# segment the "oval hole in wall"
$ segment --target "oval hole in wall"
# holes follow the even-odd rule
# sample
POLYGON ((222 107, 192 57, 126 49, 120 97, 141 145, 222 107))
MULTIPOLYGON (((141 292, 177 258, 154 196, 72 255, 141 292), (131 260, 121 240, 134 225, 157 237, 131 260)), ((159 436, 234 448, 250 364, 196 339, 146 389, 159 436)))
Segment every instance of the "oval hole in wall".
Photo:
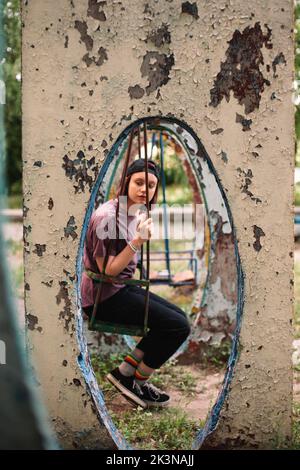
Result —
MULTIPOLYGON (((119 449, 129 449, 133 448, 112 421, 103 393, 99 387, 90 360, 82 315, 80 289, 84 240, 92 211, 100 204, 114 196, 115 186, 122 166, 130 132, 133 128, 147 121, 149 153, 155 158, 155 147, 162 135, 164 152, 174 150, 179 163, 184 169, 183 182, 191 186, 192 190, 185 192, 183 202, 193 207, 193 212, 197 204, 198 216, 192 222, 198 221, 195 240, 190 240, 191 248, 183 248, 191 255, 187 271, 192 271, 196 285, 185 297, 185 310, 188 315, 192 328, 191 334, 187 340, 170 359, 177 362, 176 367, 188 367, 192 365, 194 370, 202 370, 204 361, 220 363, 225 356, 227 360, 222 370, 223 375, 217 388, 212 391, 214 405, 202 411, 207 418, 197 429, 191 443, 191 449, 200 449, 207 435, 215 429, 221 409, 228 391, 237 357, 237 351, 243 304, 243 276, 231 212, 224 189, 211 161, 200 140, 189 126, 179 120, 171 118, 153 117, 136 121, 126 128, 114 143, 103 164, 91 194, 82 230, 77 261, 77 303, 78 307, 77 324, 77 331, 80 348, 79 364, 99 415, 119 449)), ((136 339, 128 336, 121 336, 114 343, 111 352, 128 345, 126 352, 136 344, 136 339)), ((179 260, 179 265, 172 261, 172 251, 182 247, 182 238, 176 247, 176 239, 170 248, 171 262, 178 274, 183 268, 183 259, 179 260)), ((162 291, 159 285, 153 284, 152 290, 163 297, 171 295, 170 301, 176 303, 169 290, 175 289, 165 285, 162 291)), ((165 241, 160 240, 153 246, 160 251, 166 251, 165 241)), ((201 414, 196 403, 193 414, 200 418, 201 414)), ((203 386, 212 381, 204 373, 203 386)), ((176 223, 176 211, 173 210, 173 230, 176 223)), ((107 346, 107 341, 100 343, 99 348, 107 346)))

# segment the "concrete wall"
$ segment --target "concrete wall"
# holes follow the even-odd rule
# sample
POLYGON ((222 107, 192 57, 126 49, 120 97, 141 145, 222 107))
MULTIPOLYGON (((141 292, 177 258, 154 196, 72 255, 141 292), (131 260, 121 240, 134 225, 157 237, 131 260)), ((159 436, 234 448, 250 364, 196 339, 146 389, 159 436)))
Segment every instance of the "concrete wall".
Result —
POLYGON ((37 376, 58 436, 64 447, 113 447, 114 443, 106 429, 108 417, 99 420, 77 361, 79 350, 76 337, 76 275, 75 268, 81 230, 92 187, 112 144, 130 122, 148 116, 170 116, 186 122, 201 140, 223 185, 233 217, 245 280, 244 293, 245 299, 239 349, 240 354, 228 395, 222 408, 219 423, 205 445, 212 447, 269 447, 275 442, 288 441, 291 430, 291 402, 292 392, 291 347, 293 242, 292 201, 294 142, 292 92, 293 68, 293 3, 276 0, 246 2, 242 0, 184 2, 177 0, 120 1, 72 0, 30 0, 22 3, 24 211, 26 315, 30 342, 37 376))

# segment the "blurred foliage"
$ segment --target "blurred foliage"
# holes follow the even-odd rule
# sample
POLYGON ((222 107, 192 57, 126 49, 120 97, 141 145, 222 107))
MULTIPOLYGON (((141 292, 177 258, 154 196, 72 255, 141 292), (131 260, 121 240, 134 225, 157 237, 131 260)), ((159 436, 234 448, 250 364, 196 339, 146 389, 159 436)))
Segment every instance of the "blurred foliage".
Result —
POLYGON ((294 44, 295 50, 295 79, 296 87, 295 114, 295 121, 296 143, 296 151, 295 164, 300 167, 300 147, 299 143, 300 137, 300 92, 299 87, 300 81, 300 3, 298 0, 295 5, 295 46, 294 44))
POLYGON ((6 137, 6 175, 8 190, 8 194, 20 194, 22 190, 22 171, 21 148, 21 33, 20 2, 16 0, 9 1, 5 0, 4 5, 4 30, 6 38, 6 52, 4 60, 4 77, 6 89, 5 121, 6 137))
MULTIPOLYGON (((168 134, 164 133, 164 140, 163 138, 164 146, 163 152, 164 166, 164 171, 166 187, 166 199, 168 205, 178 204, 181 205, 191 203, 193 202, 193 192, 188 179, 182 160, 184 154, 182 149, 168 134)), ((160 184, 157 203, 162 204, 163 200, 162 184, 160 184)), ((160 148, 157 155, 154 159, 160 166, 160 148)))
POLYGON ((300 184, 299 182, 295 184, 294 189, 294 203, 296 206, 300 206, 300 184))
POLYGON ((294 334, 295 339, 300 339, 300 263, 296 261, 295 263, 294 276, 294 316, 293 320, 294 334))

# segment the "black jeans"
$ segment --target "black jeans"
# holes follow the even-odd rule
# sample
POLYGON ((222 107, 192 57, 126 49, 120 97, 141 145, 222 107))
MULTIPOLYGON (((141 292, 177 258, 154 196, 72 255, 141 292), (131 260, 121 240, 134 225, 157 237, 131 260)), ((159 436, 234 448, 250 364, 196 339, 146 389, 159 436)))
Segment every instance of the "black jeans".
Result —
MULTIPOLYGON (((189 335, 191 330, 185 312, 175 305, 151 292, 149 298, 148 326, 149 330, 147 336, 142 338, 136 347, 144 352, 143 362, 150 368, 156 369, 160 368, 176 351, 189 335)), ((125 286, 112 296, 99 304, 96 318, 114 323, 144 325, 145 290, 137 286, 125 286)), ((93 307, 91 306, 84 309, 84 310, 90 318, 93 307)))

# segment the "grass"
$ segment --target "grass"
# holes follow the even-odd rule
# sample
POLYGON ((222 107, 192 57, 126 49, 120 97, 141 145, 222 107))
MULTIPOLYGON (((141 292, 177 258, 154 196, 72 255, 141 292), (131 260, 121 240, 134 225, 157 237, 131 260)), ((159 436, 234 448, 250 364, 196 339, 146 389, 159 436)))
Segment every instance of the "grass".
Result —
POLYGON ((296 339, 300 339, 300 263, 295 263, 294 278, 295 278, 294 291, 295 298, 294 307, 294 319, 293 323, 294 327, 294 335, 296 339))
POLYGON ((191 420, 184 411, 169 407, 164 410, 144 411, 139 408, 134 413, 128 411, 121 415, 116 415, 111 413, 112 418, 120 430, 131 445, 138 449, 149 450, 187 450, 191 448, 192 439, 199 428, 199 423, 191 420))
POLYGON ((294 403, 293 408, 293 423, 292 436, 292 440, 291 449, 296 450, 300 450, 300 403, 294 403))
MULTIPOLYGON (((134 410, 127 410, 121 413, 115 413, 110 409, 110 414, 115 424, 124 436, 133 447, 145 449, 184 450, 189 449, 197 431, 204 425, 204 422, 192 420, 185 411, 170 407, 158 410, 143 410, 139 407, 134 410)), ((151 379, 152 383, 164 391, 171 386, 189 397, 194 395, 196 388, 196 380, 193 375, 185 371, 183 367, 177 365, 177 359, 169 361, 156 372, 151 379)), ((115 393, 115 388, 105 380, 105 375, 120 363, 125 355, 116 353, 106 358, 96 355, 91 355, 91 360, 95 373, 97 379, 106 399, 107 405, 109 409, 109 399, 115 393)))
POLYGON ((21 265, 12 269, 12 274, 14 285, 17 290, 20 290, 22 287, 23 289, 24 281, 24 276, 23 265, 21 265))
POLYGON ((125 355, 120 353, 112 353, 103 360, 102 356, 95 354, 91 355, 91 362, 97 379, 101 386, 105 383, 105 377, 110 371, 116 367, 122 362, 125 355))
MULTIPOLYGON (((294 330, 294 335, 295 339, 300 339, 300 263, 295 261, 294 276, 294 314, 293 324, 294 330)), ((292 440, 291 449, 300 450, 300 403, 295 401, 294 400, 293 407, 293 417, 292 440)), ((299 381, 300 364, 296 364, 298 365, 294 365, 295 376, 294 380, 299 381)))
POLYGON ((23 202, 23 198, 22 194, 15 194, 17 195, 12 195, 7 197, 7 207, 10 209, 18 209, 22 208, 23 202))
POLYGON ((12 281, 14 287, 18 292, 18 296, 22 295, 24 283, 23 257, 23 243, 20 241, 16 241, 10 238, 6 240, 5 239, 6 251, 8 259, 8 263, 10 257, 14 257, 16 259, 10 265, 10 269, 12 281))

